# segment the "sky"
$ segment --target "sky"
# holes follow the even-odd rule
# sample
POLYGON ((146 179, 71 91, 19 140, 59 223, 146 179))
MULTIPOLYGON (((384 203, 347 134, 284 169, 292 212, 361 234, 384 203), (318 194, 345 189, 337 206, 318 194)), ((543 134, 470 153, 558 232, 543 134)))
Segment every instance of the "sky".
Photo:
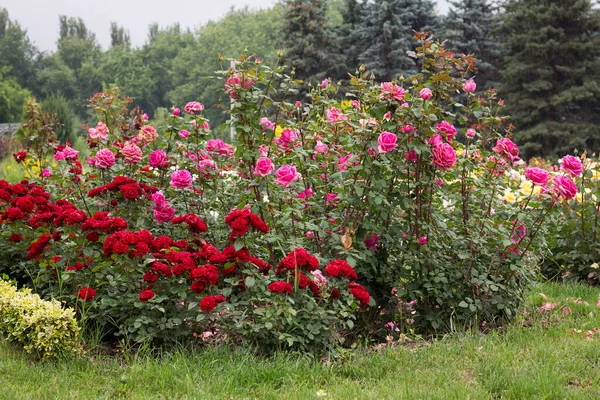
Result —
MULTIPOLYGON (((274 5, 278 0, 190 0, 179 2, 161 0, 23 0, 2 0, 0 6, 7 9, 11 20, 16 21, 27 30, 29 37, 41 51, 55 51, 59 31, 58 16, 81 17, 90 31, 96 34, 96 38, 105 50, 110 45, 110 25, 113 20, 130 32, 132 45, 137 46, 143 45, 147 38, 148 25, 155 22, 164 27, 179 22, 180 27, 193 29, 211 20, 215 21, 224 16, 231 7, 239 9, 247 6, 253 9, 268 8, 274 5)), ((447 0, 437 0, 439 13, 447 11, 447 0)))

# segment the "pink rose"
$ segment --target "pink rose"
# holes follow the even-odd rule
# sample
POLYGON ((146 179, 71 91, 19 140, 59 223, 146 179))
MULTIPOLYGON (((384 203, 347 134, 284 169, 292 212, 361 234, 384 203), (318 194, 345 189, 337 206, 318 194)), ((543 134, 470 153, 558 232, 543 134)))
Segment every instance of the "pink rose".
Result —
POLYGON ((220 139, 212 139, 207 142, 205 147, 208 152, 215 154, 226 156, 232 156, 235 151, 232 145, 227 144, 220 139))
POLYGON ((471 93, 475 92, 476 88, 476 84, 472 78, 463 83, 463 88, 464 92, 467 92, 471 93))
POLYGON ((205 108, 204 107, 201 103, 194 101, 190 102, 188 102, 184 108, 184 111, 189 114, 194 114, 197 112, 201 111, 205 108))
POLYGON ((192 182, 192 176, 190 172, 186 170, 177 170, 172 173, 171 178, 170 186, 174 188, 178 188, 182 189, 190 186, 192 182))
POLYGON ((142 126, 138 135, 138 139, 145 143, 146 144, 150 143, 157 139, 158 135, 156 131, 152 126, 147 125, 143 126, 142 126))
POLYGON ((465 135, 469 138, 474 138, 476 135, 476 131, 473 129, 468 129, 465 135))
POLYGON ((416 162, 418 158, 418 156, 415 150, 412 149, 407 152, 405 152, 404 157, 408 162, 416 162))
POLYGON ((190 133, 186 130, 182 130, 177 134, 182 138, 188 138, 190 133))
POLYGON ((420 97, 424 100, 426 100, 430 99, 433 95, 432 91, 428 88, 422 88, 419 93, 420 97))
POLYGON ((57 161, 63 160, 67 157, 65 157, 65 153, 62 151, 57 151, 54 155, 54 160, 57 161))
POLYGON ((428 240, 427 242, 427 238, 426 236, 422 236, 418 239, 418 243, 419 245, 423 245, 427 244, 428 240))
POLYGON ((149 117, 147 113, 144 113, 142 116, 142 120, 147 121, 148 121, 149 117))
POLYGON ((383 131, 378 138, 378 151, 381 153, 386 153, 394 149, 397 145, 397 136, 391 132, 383 131))
POLYGON ((90 157, 86 158, 86 163, 89 165, 94 165, 96 164, 96 160, 95 157, 90 157))
POLYGON ((555 176, 553 179, 553 183, 554 183, 559 195, 568 200, 572 199, 576 196, 577 192, 577 187, 571 179, 566 176, 555 176))
POLYGON ((274 130, 275 128, 275 127, 274 123, 270 121, 267 117, 262 117, 264 118, 261 118, 259 125, 264 129, 274 130))
POLYGON ((302 105, 300 101, 296 101, 295 104, 296 108, 301 108, 302 105))
POLYGON ((282 147, 286 149, 290 147, 289 146, 292 142, 296 141, 298 137, 297 133, 293 130, 288 128, 283 130, 279 138, 275 139, 275 142, 282 147))
POLYGON ((493 151, 505 158, 511 162, 513 162, 515 158, 518 158, 519 150, 517 145, 508 138, 502 138, 498 139, 495 147, 493 147, 493 151))
POLYGON ((112 151, 108 149, 101 149, 96 153, 95 160, 96 160, 95 165, 100 168, 111 168, 115 163, 115 157, 112 151))
POLYGON ((328 79, 324 79, 321 83, 321 85, 320 85, 322 89, 324 89, 328 86, 329 82, 329 80, 328 79))
POLYGON ((571 155, 567 155, 561 159, 561 170, 567 173, 573 177, 580 177, 583 171, 583 167, 581 162, 579 158, 571 155))
POLYGON ((300 199, 305 199, 310 198, 314 196, 313 192, 311 188, 309 188, 304 191, 299 193, 297 197, 300 199))
POLYGON ((265 157, 260 157, 257 161, 254 172, 255 175, 264 177, 269 175, 274 171, 275 167, 273 163, 269 158, 265 157))
POLYGON ((456 154, 453 148, 449 144, 445 143, 440 143, 432 148, 432 161, 434 165, 443 170, 448 170, 454 166, 456 162, 456 154))
POLYGON ((155 207, 158 208, 163 208, 169 205, 162 191, 158 191, 151 195, 151 200, 155 203, 155 207))
POLYGON ((160 208, 155 208, 153 211, 153 216, 157 223, 163 223, 170 222, 173 218, 175 214, 175 209, 167 206, 168 207, 160 208))
POLYGON ((156 168, 160 168, 167 167, 168 165, 168 158, 166 153, 161 149, 158 149, 154 151, 149 155, 149 165, 152 167, 156 168))
POLYGON ((278 169, 275 173, 277 179, 276 183, 286 188, 292 183, 298 180, 300 176, 295 167, 288 165, 284 165, 278 169))
POLYGON ((391 100, 404 101, 405 91, 403 88, 392 82, 385 82, 381 84, 381 89, 380 98, 383 100, 391 100))
POLYGON ((442 137, 440 134, 435 134, 433 137, 428 140, 428 142, 431 146, 435 146, 440 144, 443 142, 443 138, 442 137))
POLYGON ((328 146, 319 140, 317 140, 317 142, 315 146, 315 152, 318 154, 322 154, 324 153, 328 150, 328 146))
POLYGON ((52 175, 52 173, 50 169, 46 168, 42 171, 41 176, 44 177, 51 177, 52 175))
POLYGON ((447 143, 451 143, 454 138, 456 134, 456 128, 451 124, 446 121, 442 121, 442 122, 436 125, 436 127, 437 131, 443 133, 443 136, 445 136, 447 143))
POLYGON ((325 110, 325 113, 327 118, 327 122, 332 123, 349 120, 348 119, 348 118, 341 110, 334 107, 330 108, 332 109, 325 110))
POLYGON ((126 142, 121 151, 123 155, 125 160, 125 164, 136 164, 140 162, 142 158, 142 150, 135 144, 131 142, 126 142))
POLYGON ((542 186, 547 185, 549 178, 549 171, 536 167, 527 168, 525 172, 525 176, 532 181, 535 185, 542 186))
POLYGON ((172 115, 177 116, 179 116, 181 111, 180 110, 179 108, 174 108, 172 111, 172 115))
POLYGON ((64 155, 66 159, 74 159, 78 157, 79 151, 77 151, 73 149, 69 146, 65 146, 65 147, 63 150, 64 155))
POLYGON ((91 128, 87 131, 92 139, 99 139, 100 141, 105 140, 109 132, 108 127, 104 124, 102 122, 98 122, 96 128, 91 128))
POLYGON ((351 103, 352 108, 359 108, 360 105, 358 101, 357 100, 353 100, 351 103))
POLYGON ((327 205, 334 201, 335 199, 338 195, 337 193, 327 193, 326 196, 326 205, 327 205))

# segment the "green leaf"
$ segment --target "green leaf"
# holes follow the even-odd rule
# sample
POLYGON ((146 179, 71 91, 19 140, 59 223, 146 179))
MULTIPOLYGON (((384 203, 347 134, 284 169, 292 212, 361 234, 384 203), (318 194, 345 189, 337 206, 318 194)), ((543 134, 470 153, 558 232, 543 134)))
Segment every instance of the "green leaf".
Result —
POLYGON ((460 306, 458 307, 467 308, 469 306, 465 301, 461 301, 458 305, 460 306))
POLYGON ((253 287, 255 284, 255 279, 253 277, 249 276, 245 278, 245 285, 249 288, 253 287))

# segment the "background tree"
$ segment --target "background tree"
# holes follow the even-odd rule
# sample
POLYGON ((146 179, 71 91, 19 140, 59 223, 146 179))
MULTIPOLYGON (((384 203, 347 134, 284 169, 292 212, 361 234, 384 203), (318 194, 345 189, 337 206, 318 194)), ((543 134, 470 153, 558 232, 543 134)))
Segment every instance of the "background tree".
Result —
POLYGON ((30 94, 30 91, 20 86, 16 78, 7 74, 10 70, 10 66, 0 67, 0 123, 11 122, 16 122, 20 121, 21 112, 26 101, 30 94))
POLYGON ((63 95, 54 93, 46 98, 41 103, 41 107, 42 111, 47 112, 52 115, 54 115, 58 123, 57 127, 54 130, 57 137, 61 142, 69 141, 73 142, 75 138, 77 123, 76 118, 68 101, 63 95))
POLYGON ((448 41, 447 47, 460 54, 474 54, 477 58, 477 65, 478 71, 475 79, 479 89, 486 89, 499 86, 500 80, 501 51, 500 40, 497 33, 500 22, 499 6, 488 0, 467 0, 463 1, 451 1, 448 14, 444 17, 439 37, 448 41))
POLYGON ((506 97, 506 104, 517 128, 516 135, 520 143, 527 142, 523 148, 523 157, 539 156, 550 157, 561 156, 574 149, 598 151, 600 147, 600 58, 600 10, 592 8, 590 0, 564 0, 560 1, 540 0, 512 0, 507 3, 503 29, 505 37, 504 48, 504 64, 502 72, 504 83, 501 94, 506 97))
POLYGON ((9 67, 8 69, 4 69, 3 75, 5 79, 13 76, 20 87, 36 88, 35 59, 38 54, 38 51, 28 38, 27 33, 17 22, 10 20, 9 15, 7 10, 0 7, 0 68, 9 67))

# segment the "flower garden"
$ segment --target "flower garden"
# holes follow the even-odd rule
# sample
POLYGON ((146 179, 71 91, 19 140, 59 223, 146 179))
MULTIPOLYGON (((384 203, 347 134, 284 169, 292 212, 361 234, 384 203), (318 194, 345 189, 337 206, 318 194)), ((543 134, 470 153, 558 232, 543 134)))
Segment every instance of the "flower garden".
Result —
POLYGON ((213 138, 203 105, 195 101, 173 108, 170 115, 156 127, 115 88, 90 97, 88 107, 98 124, 87 128, 90 157, 84 158, 68 143, 59 143, 54 135, 55 121, 35 104, 29 104, 28 147, 14 156, 32 178, 18 182, 0 181, 1 273, 17 284, 73 309, 83 330, 94 329, 106 340, 166 346, 179 343, 246 345, 266 354, 286 350, 318 355, 363 342, 378 343, 413 335, 439 335, 458 330, 486 330, 500 326, 520 314, 531 283, 544 278, 571 278, 598 285, 598 221, 600 165, 585 153, 564 156, 557 167, 535 159, 526 166, 512 137, 514 129, 493 89, 479 95, 472 77, 476 70, 474 57, 454 54, 425 34, 417 34, 417 57, 422 68, 416 76, 378 84, 363 69, 351 78, 349 92, 327 79, 310 89, 310 100, 297 98, 299 83, 279 65, 268 66, 255 56, 241 56, 235 69, 222 70, 223 96, 229 106, 232 143, 213 138))

